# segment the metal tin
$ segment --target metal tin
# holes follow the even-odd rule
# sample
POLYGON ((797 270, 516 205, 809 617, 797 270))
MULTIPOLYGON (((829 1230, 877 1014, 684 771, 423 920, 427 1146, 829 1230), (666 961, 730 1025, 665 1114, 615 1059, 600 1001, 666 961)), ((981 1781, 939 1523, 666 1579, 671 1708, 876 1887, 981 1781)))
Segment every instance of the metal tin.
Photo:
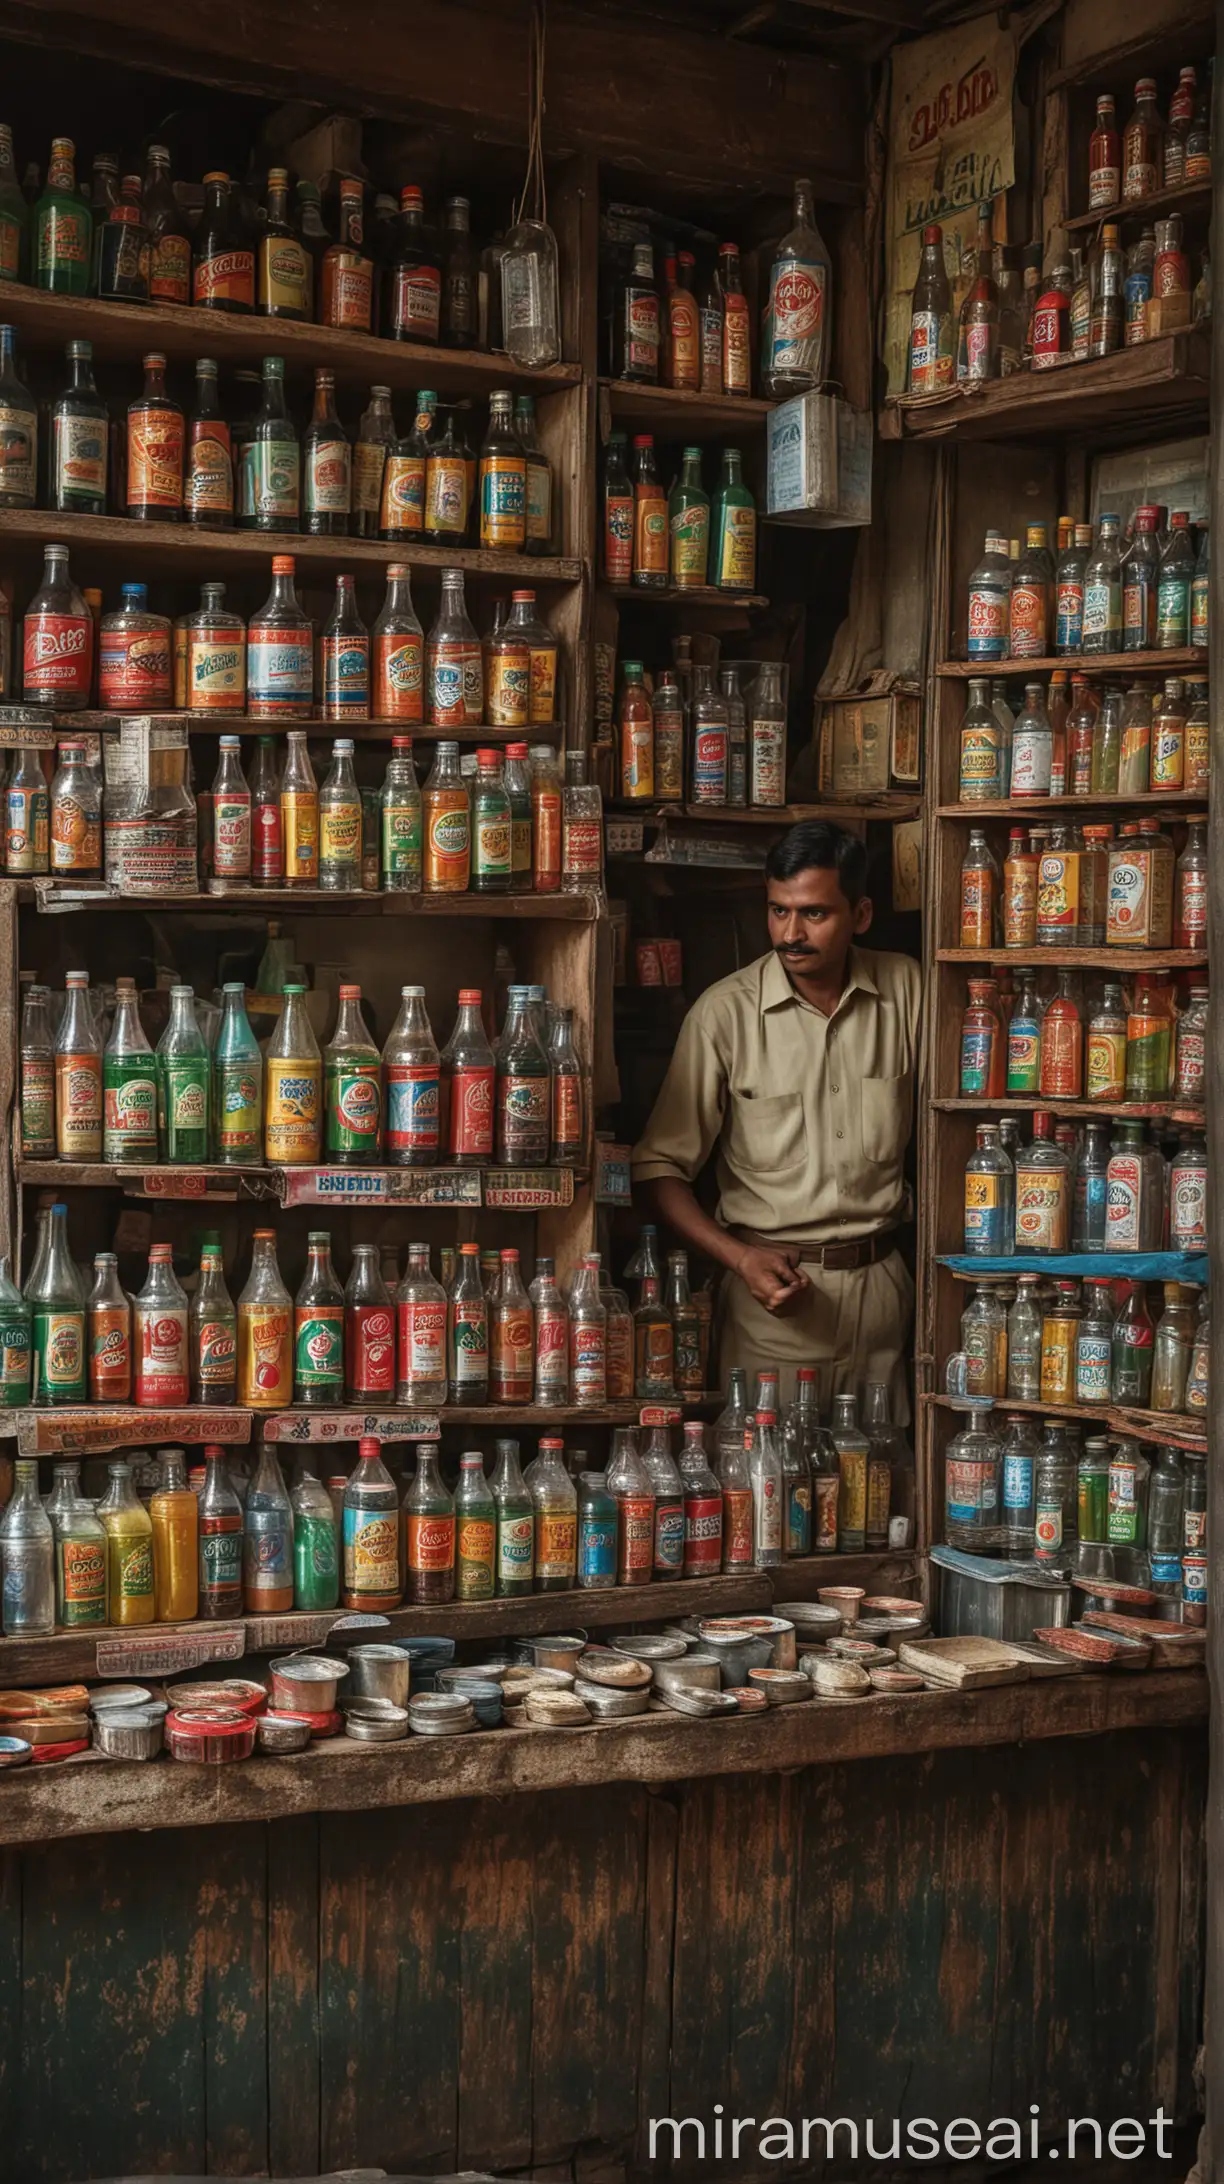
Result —
POLYGON ((515 1659, 539 1668, 571 1670, 588 1642, 584 1631, 570 1634, 551 1634, 517 1641, 515 1647, 515 1659))
POLYGON ((279 1710, 292 1713, 326 1714, 336 1710, 338 1684, 350 1674, 347 1663, 319 1655, 298 1654, 273 1662, 271 1669, 273 1705, 279 1710))
POLYGON ((222 1678, 181 1684, 170 1687, 171 1702, 177 1712, 219 1709, 255 1714, 265 1710, 269 1695, 263 1685, 250 1679, 222 1678))
POLYGON ((477 1721, 482 1727, 494 1728, 500 1725, 503 1717, 503 1694, 500 1682, 489 1680, 472 1672, 450 1671, 455 1680, 447 1687, 457 1695, 465 1698, 472 1707, 477 1721))
POLYGON ((169 1712, 163 1728, 167 1745, 174 1759, 215 1764, 224 1764, 248 1758, 254 1746, 256 1735, 256 1718, 233 1709, 202 1708, 169 1712))
POLYGON ((678 1683, 668 1686, 659 1686, 659 1699, 665 1707, 680 1713, 702 1718, 739 1711, 735 1691, 723 1691, 703 1688, 693 1684, 678 1683))
POLYGON ((896 1646, 903 1638, 914 1639, 928 1634, 930 1625, 928 1616, 919 1603, 914 1603, 912 1614, 895 1613, 887 1615, 860 1616, 854 1627, 857 1636, 888 1647, 895 1652, 896 1646))
POLYGON ((818 1599, 823 1604, 836 1607, 846 1624, 857 1620, 865 1594, 863 1588, 843 1586, 818 1588, 818 1599))
POLYGON ((22 1738, 7 1734, 0 1736, 0 1769, 14 1768, 23 1765, 31 1760, 33 1748, 29 1742, 22 1738))
POLYGON ((579 1679, 574 1685, 574 1695, 582 1701, 596 1720, 622 1718, 638 1715, 647 1712, 649 1703, 649 1685, 637 1689, 621 1690, 579 1679))
POLYGON ((868 1672, 873 1689, 888 1695, 903 1695, 924 1690, 923 1679, 916 1672, 905 1670, 895 1666, 872 1666, 868 1672))
POLYGON ((767 1711, 770 1703, 764 1692, 752 1685, 745 1685, 740 1687, 731 1695, 735 1702, 737 1712, 741 1714, 759 1714, 767 1711))
POLYGON ((512 1672, 511 1664, 504 1660, 471 1664, 453 1665, 438 1671, 437 1688, 441 1691, 449 1691, 455 1688, 457 1682, 475 1680, 495 1684, 500 1688, 508 1674, 512 1672))
POLYGON ((404 1740, 408 1735, 409 1719, 407 1705, 400 1706, 385 1697, 351 1699, 345 1710, 345 1733, 356 1741, 387 1742, 404 1740))
POLYGON ((796 1602, 777 1603, 777 1613, 793 1624, 799 1638, 808 1641, 818 1641, 840 1632, 842 1619, 840 1609, 820 1601, 800 1601, 796 1602))
POLYGON ((797 1670, 786 1670, 767 1667, 749 1670, 749 1686, 762 1691, 769 1705, 778 1706, 806 1701, 814 1697, 811 1679, 797 1670))
POLYGON ((408 1705, 409 1727, 415 1734, 444 1735, 464 1733, 475 1727, 475 1713, 469 1701, 452 1694, 416 1692, 410 1699, 408 1705))
POLYGON ((812 1661, 811 1676, 816 1693, 822 1696, 856 1696, 871 1690, 868 1672, 856 1662, 841 1660, 826 1653, 804 1658, 812 1661))
POLYGON ((646 1634, 639 1637, 616 1637, 611 1642, 611 1650, 644 1662, 672 1661, 683 1658, 689 1650, 689 1643, 686 1637, 657 1634, 646 1634))
POLYGON ((796 1667, 797 1653, 794 1625, 782 1616, 743 1616, 704 1619, 698 1627, 703 1643, 716 1643, 721 1639, 730 1642, 740 1639, 766 1640, 770 1650, 765 1662, 752 1661, 749 1665, 770 1665, 783 1669, 796 1667))
POLYGON ((896 1658, 890 1648, 876 1644, 867 1638, 844 1637, 830 1638, 825 1649, 828 1656, 857 1662, 860 1667, 891 1666, 896 1658))
POLYGON ((154 1708, 131 1707, 127 1708, 105 1708, 95 1721, 94 1744, 106 1757, 132 1761, 153 1759, 162 1750, 164 1714, 154 1708))
POLYGON ((589 1682, 623 1690, 647 1688, 651 1681, 651 1667, 646 1662, 635 1660, 604 1646, 596 1646, 585 1649, 576 1664, 576 1675, 589 1682))
POLYGON ((653 1666, 653 1685, 661 1694, 678 1687, 719 1690, 722 1683, 722 1667, 713 1655, 706 1656, 691 1654, 681 1660, 656 1662, 653 1666))
POLYGON ((412 1666, 411 1659, 401 1648, 386 1644, 364 1644, 352 1647, 347 1656, 352 1678, 350 1689, 353 1697, 375 1697, 389 1700, 401 1709, 407 1706, 410 1689, 412 1666))
POLYGON ((725 1685, 732 1689, 745 1684, 749 1668, 773 1665, 773 1640, 771 1636, 745 1631, 731 1619, 721 1619, 702 1625, 701 1640, 716 1656, 721 1665, 725 1685))
POLYGON ((502 1680, 503 1693, 508 1697, 515 1696, 523 1698, 529 1690, 537 1688, 571 1689, 575 1678, 573 1669, 545 1668, 535 1668, 523 1665, 510 1667, 502 1680))
POLYGON ((311 1726, 308 1717, 277 1713, 269 1710, 257 1719, 257 1735, 259 1747, 262 1752, 281 1754, 295 1753, 305 1749, 311 1741, 311 1726))
POLYGON ((88 1709, 96 1715, 102 1711, 116 1708, 125 1709, 146 1704, 152 1700, 152 1692, 146 1687, 136 1684, 116 1684, 101 1687, 90 1692, 88 1696, 88 1709))

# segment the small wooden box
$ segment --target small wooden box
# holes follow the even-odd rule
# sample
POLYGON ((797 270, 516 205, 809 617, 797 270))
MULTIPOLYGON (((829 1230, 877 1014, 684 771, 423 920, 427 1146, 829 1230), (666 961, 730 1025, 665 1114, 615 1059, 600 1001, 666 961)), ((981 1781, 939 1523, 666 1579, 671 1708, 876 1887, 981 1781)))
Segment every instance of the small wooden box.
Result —
POLYGON ((816 728, 819 792, 833 800, 885 793, 891 785, 917 785, 920 779, 921 735, 921 700, 917 693, 895 691, 881 695, 828 699, 821 703, 816 728))

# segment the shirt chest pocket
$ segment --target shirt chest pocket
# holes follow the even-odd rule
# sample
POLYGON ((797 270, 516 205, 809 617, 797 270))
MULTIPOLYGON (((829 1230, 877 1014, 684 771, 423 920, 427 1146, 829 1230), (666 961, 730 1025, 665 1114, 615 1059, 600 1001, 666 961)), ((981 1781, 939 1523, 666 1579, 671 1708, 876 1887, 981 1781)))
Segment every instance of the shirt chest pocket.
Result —
POLYGON ((802 1163, 806 1154, 803 1100, 801 1093, 753 1096, 731 1090, 727 1118, 727 1152, 734 1167, 746 1174, 775 1176, 802 1163))
POLYGON ((900 1165, 910 1133, 912 1114, 912 1081, 908 1073, 897 1077, 866 1077, 861 1080, 863 1157, 876 1163, 900 1165))

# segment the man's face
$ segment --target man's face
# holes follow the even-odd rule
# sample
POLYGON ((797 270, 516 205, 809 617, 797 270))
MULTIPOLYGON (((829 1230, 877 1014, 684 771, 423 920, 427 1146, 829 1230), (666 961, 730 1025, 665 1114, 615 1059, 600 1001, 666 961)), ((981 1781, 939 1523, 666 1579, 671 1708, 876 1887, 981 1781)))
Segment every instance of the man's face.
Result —
POLYGON ((840 972, 853 939, 867 930, 872 920, 872 902, 866 894, 855 907, 845 899, 836 868, 810 867, 790 879, 767 881, 767 907, 770 941, 786 969, 797 978, 840 972))

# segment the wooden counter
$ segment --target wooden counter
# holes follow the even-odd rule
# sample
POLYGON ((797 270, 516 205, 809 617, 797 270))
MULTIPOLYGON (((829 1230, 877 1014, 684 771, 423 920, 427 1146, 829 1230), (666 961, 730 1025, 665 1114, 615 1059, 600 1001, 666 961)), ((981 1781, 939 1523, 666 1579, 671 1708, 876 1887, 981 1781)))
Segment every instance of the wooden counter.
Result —
POLYGON ((664 1712, 577 1729, 500 1729, 451 1738, 411 1737, 403 1744, 379 1747, 334 1738, 293 1757, 257 1757, 221 1768, 159 1759, 148 1763, 106 1761, 92 1754, 71 1762, 18 1769, 0 1779, 0 1846, 75 1836, 272 1820, 323 1812, 347 1812, 630 1782, 663 1783, 707 1777, 787 1771, 812 1765, 1196 1723, 1207 1716, 1207 1677, 1192 1670, 1140 1674, 1068 1675, 970 1693, 936 1693, 848 1702, 815 1699, 752 1717, 705 1721, 664 1712))

